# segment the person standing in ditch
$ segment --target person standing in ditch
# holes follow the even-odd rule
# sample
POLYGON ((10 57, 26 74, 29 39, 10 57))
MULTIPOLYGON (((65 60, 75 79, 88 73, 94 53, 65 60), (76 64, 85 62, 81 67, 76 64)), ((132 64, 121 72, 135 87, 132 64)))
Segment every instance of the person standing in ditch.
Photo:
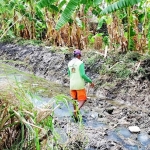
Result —
POLYGON ((70 94, 74 101, 75 100, 74 104, 73 102, 74 112, 74 116, 77 121, 78 116, 77 115, 78 112, 84 104, 86 102, 87 98, 85 86, 85 81, 89 83, 90 83, 91 88, 92 87, 94 87, 94 85, 91 79, 85 74, 84 63, 80 60, 81 58, 81 51, 77 49, 73 52, 74 57, 68 64, 68 72, 70 79, 70 94), (78 101, 78 105, 77 106, 76 101, 78 101))

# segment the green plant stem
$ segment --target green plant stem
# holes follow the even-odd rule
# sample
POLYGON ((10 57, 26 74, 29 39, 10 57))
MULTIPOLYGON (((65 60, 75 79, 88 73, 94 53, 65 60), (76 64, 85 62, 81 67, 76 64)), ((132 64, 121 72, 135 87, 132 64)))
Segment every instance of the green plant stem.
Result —
POLYGON ((128 51, 130 48, 130 30, 131 24, 130 19, 131 21, 130 17, 131 13, 131 9, 130 5, 127 9, 128 21, 128 51))

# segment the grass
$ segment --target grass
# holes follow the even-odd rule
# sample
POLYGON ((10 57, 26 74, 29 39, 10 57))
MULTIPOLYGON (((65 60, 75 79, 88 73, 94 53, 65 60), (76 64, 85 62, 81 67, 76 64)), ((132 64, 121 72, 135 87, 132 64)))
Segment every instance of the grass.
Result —
MULTIPOLYGON (((41 145, 41 143, 46 139, 42 137, 44 137, 49 138, 48 133, 53 130, 53 116, 52 118, 53 107, 49 105, 49 108, 45 109, 36 109, 31 102, 28 97, 27 94, 30 90, 32 91, 36 90, 31 88, 33 87, 28 84, 30 83, 23 84, 17 81, 16 77, 14 81, 10 80, 10 74, 14 74, 16 75, 20 72, 16 70, 15 70, 11 67, 6 66, 1 64, 3 71, 3 73, 1 73, 1 77, 3 76, 7 77, 2 81, 4 82, 5 80, 5 84, 1 84, 0 97, 0 114, 1 112, 0 121, 0 133, 1 137, 0 144, 1 148, 6 149, 22 149, 27 148, 40 149, 41 145)), ((33 77, 32 79, 37 81, 38 83, 38 80, 33 77)))
POLYGON ((28 99, 26 96, 25 90, 17 85, 18 83, 14 86, 10 85, 7 85, 7 88, 3 87, 3 91, 0 91, 1 107, 0 105, 1 114, 2 114, 0 118, 0 134, 2 139, 1 140, 0 145, 5 149, 21 149, 26 148, 30 146, 37 149, 38 150, 40 146, 39 147, 40 142, 39 141, 42 137, 43 133, 47 134, 49 130, 52 130, 52 120, 50 124, 50 121, 52 112, 52 108, 48 110, 49 109, 43 109, 39 110, 35 109, 32 103, 28 99), (40 123, 44 121, 45 121, 48 120, 47 124, 40 123), (4 90, 5 89, 9 90, 9 92, 4 90), (41 118, 41 112, 42 114, 42 121, 41 118), (9 141, 11 142, 6 142, 9 141))
POLYGON ((114 54, 110 54, 110 55, 106 60, 105 58, 103 65, 102 63, 102 68, 99 72, 101 76, 106 75, 111 77, 115 79, 125 79, 129 77, 134 73, 134 69, 136 65, 136 63, 138 63, 139 62, 141 58, 140 54, 139 54, 136 52, 129 52, 126 54, 121 54, 123 55, 116 54, 114 57, 114 54))

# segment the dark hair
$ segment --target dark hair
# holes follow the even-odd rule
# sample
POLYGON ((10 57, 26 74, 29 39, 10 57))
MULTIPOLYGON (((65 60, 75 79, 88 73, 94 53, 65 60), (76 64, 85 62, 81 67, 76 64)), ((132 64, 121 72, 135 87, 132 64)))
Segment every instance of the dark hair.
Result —
POLYGON ((81 56, 81 54, 74 54, 74 58, 75 57, 81 56))

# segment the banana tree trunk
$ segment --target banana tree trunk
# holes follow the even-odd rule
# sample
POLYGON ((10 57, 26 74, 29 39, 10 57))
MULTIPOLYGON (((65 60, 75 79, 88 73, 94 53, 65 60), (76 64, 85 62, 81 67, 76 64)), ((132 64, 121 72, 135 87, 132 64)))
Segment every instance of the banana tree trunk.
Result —
MULTIPOLYGON (((17 18, 16 19, 17 15, 16 17, 16 12, 14 8, 14 11, 13 22, 16 22, 17 18)), ((17 36, 17 31, 16 24, 14 24, 14 28, 13 26, 15 36, 17 36)))
POLYGON ((35 37, 35 25, 34 20, 33 20, 35 15, 34 8, 34 1, 32 0, 30 0, 29 3, 30 6, 32 19, 31 24, 31 37, 29 38, 34 39, 35 37))
POLYGON ((69 46, 72 47, 72 37, 71 39, 72 33, 72 23, 69 23, 69 46))

